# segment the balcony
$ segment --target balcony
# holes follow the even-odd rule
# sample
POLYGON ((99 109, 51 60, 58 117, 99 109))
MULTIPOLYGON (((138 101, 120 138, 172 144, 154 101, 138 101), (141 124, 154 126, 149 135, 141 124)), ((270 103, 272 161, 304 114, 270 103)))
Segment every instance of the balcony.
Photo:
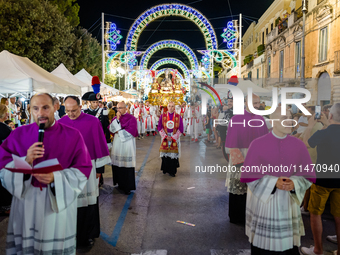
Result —
POLYGON ((254 66, 256 66, 262 63, 263 63, 264 59, 264 55, 262 55, 260 56, 256 58, 255 58, 253 62, 254 62, 254 66))
POLYGON ((269 34, 268 32, 267 39, 267 44, 271 42, 277 37, 278 33, 278 27, 275 27, 269 34))

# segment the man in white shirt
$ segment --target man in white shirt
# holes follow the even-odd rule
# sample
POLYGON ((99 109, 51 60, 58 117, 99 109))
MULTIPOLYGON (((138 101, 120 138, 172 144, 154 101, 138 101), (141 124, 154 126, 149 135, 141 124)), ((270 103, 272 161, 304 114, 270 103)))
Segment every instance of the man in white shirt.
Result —
POLYGON ((60 103, 57 97, 54 97, 53 99, 53 103, 56 107, 57 110, 54 112, 54 116, 55 120, 59 120, 60 118, 58 110, 60 109, 60 103))

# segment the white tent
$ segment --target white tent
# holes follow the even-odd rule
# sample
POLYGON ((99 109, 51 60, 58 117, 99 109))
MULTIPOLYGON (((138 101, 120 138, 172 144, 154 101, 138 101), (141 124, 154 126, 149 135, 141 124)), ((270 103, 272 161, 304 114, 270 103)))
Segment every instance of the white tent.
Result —
POLYGON ((29 58, 20 57, 5 50, 0 53, 0 94, 26 93, 26 94, 35 92, 42 93, 71 94, 80 95, 81 91, 80 87, 70 83, 50 73, 28 59, 29 58))
POLYGON ((133 89, 127 89, 129 90, 124 90, 124 92, 125 92, 138 97, 139 96, 139 92, 137 90, 133 89))
MULTIPOLYGON (((252 88, 252 92, 260 96, 271 96, 272 91, 260 87, 249 80, 240 80, 237 86, 237 88, 241 89, 245 96, 248 92, 248 88, 252 88)), ((221 98, 227 95, 228 91, 229 91, 225 86, 225 84, 218 84, 214 85, 215 90, 218 92, 221 98)))
MULTIPOLYGON (((84 69, 82 69, 76 74, 74 76, 81 81, 87 84, 89 84, 89 91, 93 91, 92 86, 91 88, 92 79, 92 75, 91 75, 84 69)), ((118 92, 120 91, 116 89, 101 82, 101 84, 100 93, 105 94, 109 94, 107 93, 111 92, 114 94, 120 93, 118 92)))
POLYGON ((51 72, 53 74, 58 77, 63 79, 77 86, 80 86, 82 94, 83 94, 89 91, 89 85, 83 82, 78 79, 67 69, 63 63, 61 63, 56 69, 51 72))

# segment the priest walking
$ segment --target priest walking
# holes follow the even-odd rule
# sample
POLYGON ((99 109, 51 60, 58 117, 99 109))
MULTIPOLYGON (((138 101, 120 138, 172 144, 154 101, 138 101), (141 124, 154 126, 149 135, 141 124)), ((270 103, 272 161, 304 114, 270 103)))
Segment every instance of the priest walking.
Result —
MULTIPOLYGON (((269 133, 263 117, 251 113, 248 104, 248 99, 246 105, 246 110, 244 111, 244 115, 234 115, 229 122, 225 145, 229 150, 230 156, 229 165, 238 167, 236 172, 227 171, 226 185, 229 193, 229 217, 231 223, 244 224, 245 222, 246 201, 247 185, 240 182, 241 171, 240 170, 246 156, 250 143, 255 139, 269 133), (260 127, 252 127, 248 125, 249 121, 252 126, 260 126, 262 120, 263 125, 260 127)), ((260 105, 260 98, 253 93, 252 98, 253 108, 258 109, 260 105)))
POLYGON ((67 96, 64 101, 66 113, 67 115, 60 119, 58 122, 76 129, 81 133, 83 137, 91 158, 92 166, 92 170, 88 181, 82 192, 78 197, 77 236, 77 246, 91 248, 94 244, 94 240, 100 236, 100 225, 98 199, 99 193, 99 181, 100 175, 104 173, 104 166, 111 163, 108 149, 101 123, 96 117, 81 112, 81 106, 79 98, 75 96, 67 96))
POLYGON ((8 225, 7 235, 6 254, 76 254, 76 236, 77 198, 86 183, 92 168, 91 159, 83 139, 79 131, 55 121, 54 114, 56 108, 53 104, 53 98, 47 93, 34 95, 31 99, 31 108, 35 123, 18 128, 8 137, 0 147, 0 178, 4 186, 13 196, 11 212, 8 225), (32 166, 44 161, 54 159, 58 160, 64 170, 40 174, 27 174, 12 172, 6 169, 15 167, 12 155, 19 156, 32 166), (38 142, 40 124, 44 124, 44 142, 38 142))
POLYGON ((169 102, 168 107, 168 113, 162 114, 159 120, 158 126, 158 130, 161 136, 160 157, 162 158, 161 171, 163 171, 163 174, 169 173, 170 176, 175 177, 177 170, 179 166, 180 150, 180 137, 183 132, 183 121, 179 114, 175 113, 175 106, 174 102, 169 102))
POLYGON ((291 166, 297 166, 303 169, 310 169, 312 162, 305 144, 300 140, 290 135, 292 123, 289 119, 292 119, 290 111, 288 109, 285 115, 281 115, 281 107, 278 107, 270 118, 279 120, 273 122, 273 131, 253 141, 250 145, 246 158, 242 167, 241 182, 246 182, 248 186, 246 218, 246 234, 251 244, 251 255, 300 255, 298 248, 301 243, 301 238, 305 233, 300 208, 302 202, 306 191, 315 181, 315 171, 295 171, 291 166), (246 171, 255 168, 259 169, 259 172, 251 171, 246 171), (266 166, 268 171, 262 172, 264 166, 266 166), (269 166, 276 170, 271 172, 269 166), (281 124, 284 120, 285 127, 281 124))
POLYGON ((112 170, 113 176, 113 185, 118 184, 118 188, 124 192, 125 194, 129 195, 131 190, 136 190, 135 181, 136 153, 136 142, 135 137, 139 136, 138 135, 137 124, 136 118, 132 115, 127 112, 126 104, 124 102, 120 102, 117 107, 117 116, 114 118, 109 127, 110 132, 114 135, 113 143, 111 151, 112 170))

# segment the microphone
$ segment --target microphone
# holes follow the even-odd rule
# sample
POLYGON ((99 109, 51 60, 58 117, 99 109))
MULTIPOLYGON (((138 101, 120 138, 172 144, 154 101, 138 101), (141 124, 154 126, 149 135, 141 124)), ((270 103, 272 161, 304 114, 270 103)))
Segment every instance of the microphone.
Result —
MULTIPOLYGON (((39 135, 38 142, 43 142, 44 136, 44 132, 45 124, 43 123, 42 122, 39 126, 39 135)), ((42 147, 42 145, 39 145, 39 147, 42 147)))

